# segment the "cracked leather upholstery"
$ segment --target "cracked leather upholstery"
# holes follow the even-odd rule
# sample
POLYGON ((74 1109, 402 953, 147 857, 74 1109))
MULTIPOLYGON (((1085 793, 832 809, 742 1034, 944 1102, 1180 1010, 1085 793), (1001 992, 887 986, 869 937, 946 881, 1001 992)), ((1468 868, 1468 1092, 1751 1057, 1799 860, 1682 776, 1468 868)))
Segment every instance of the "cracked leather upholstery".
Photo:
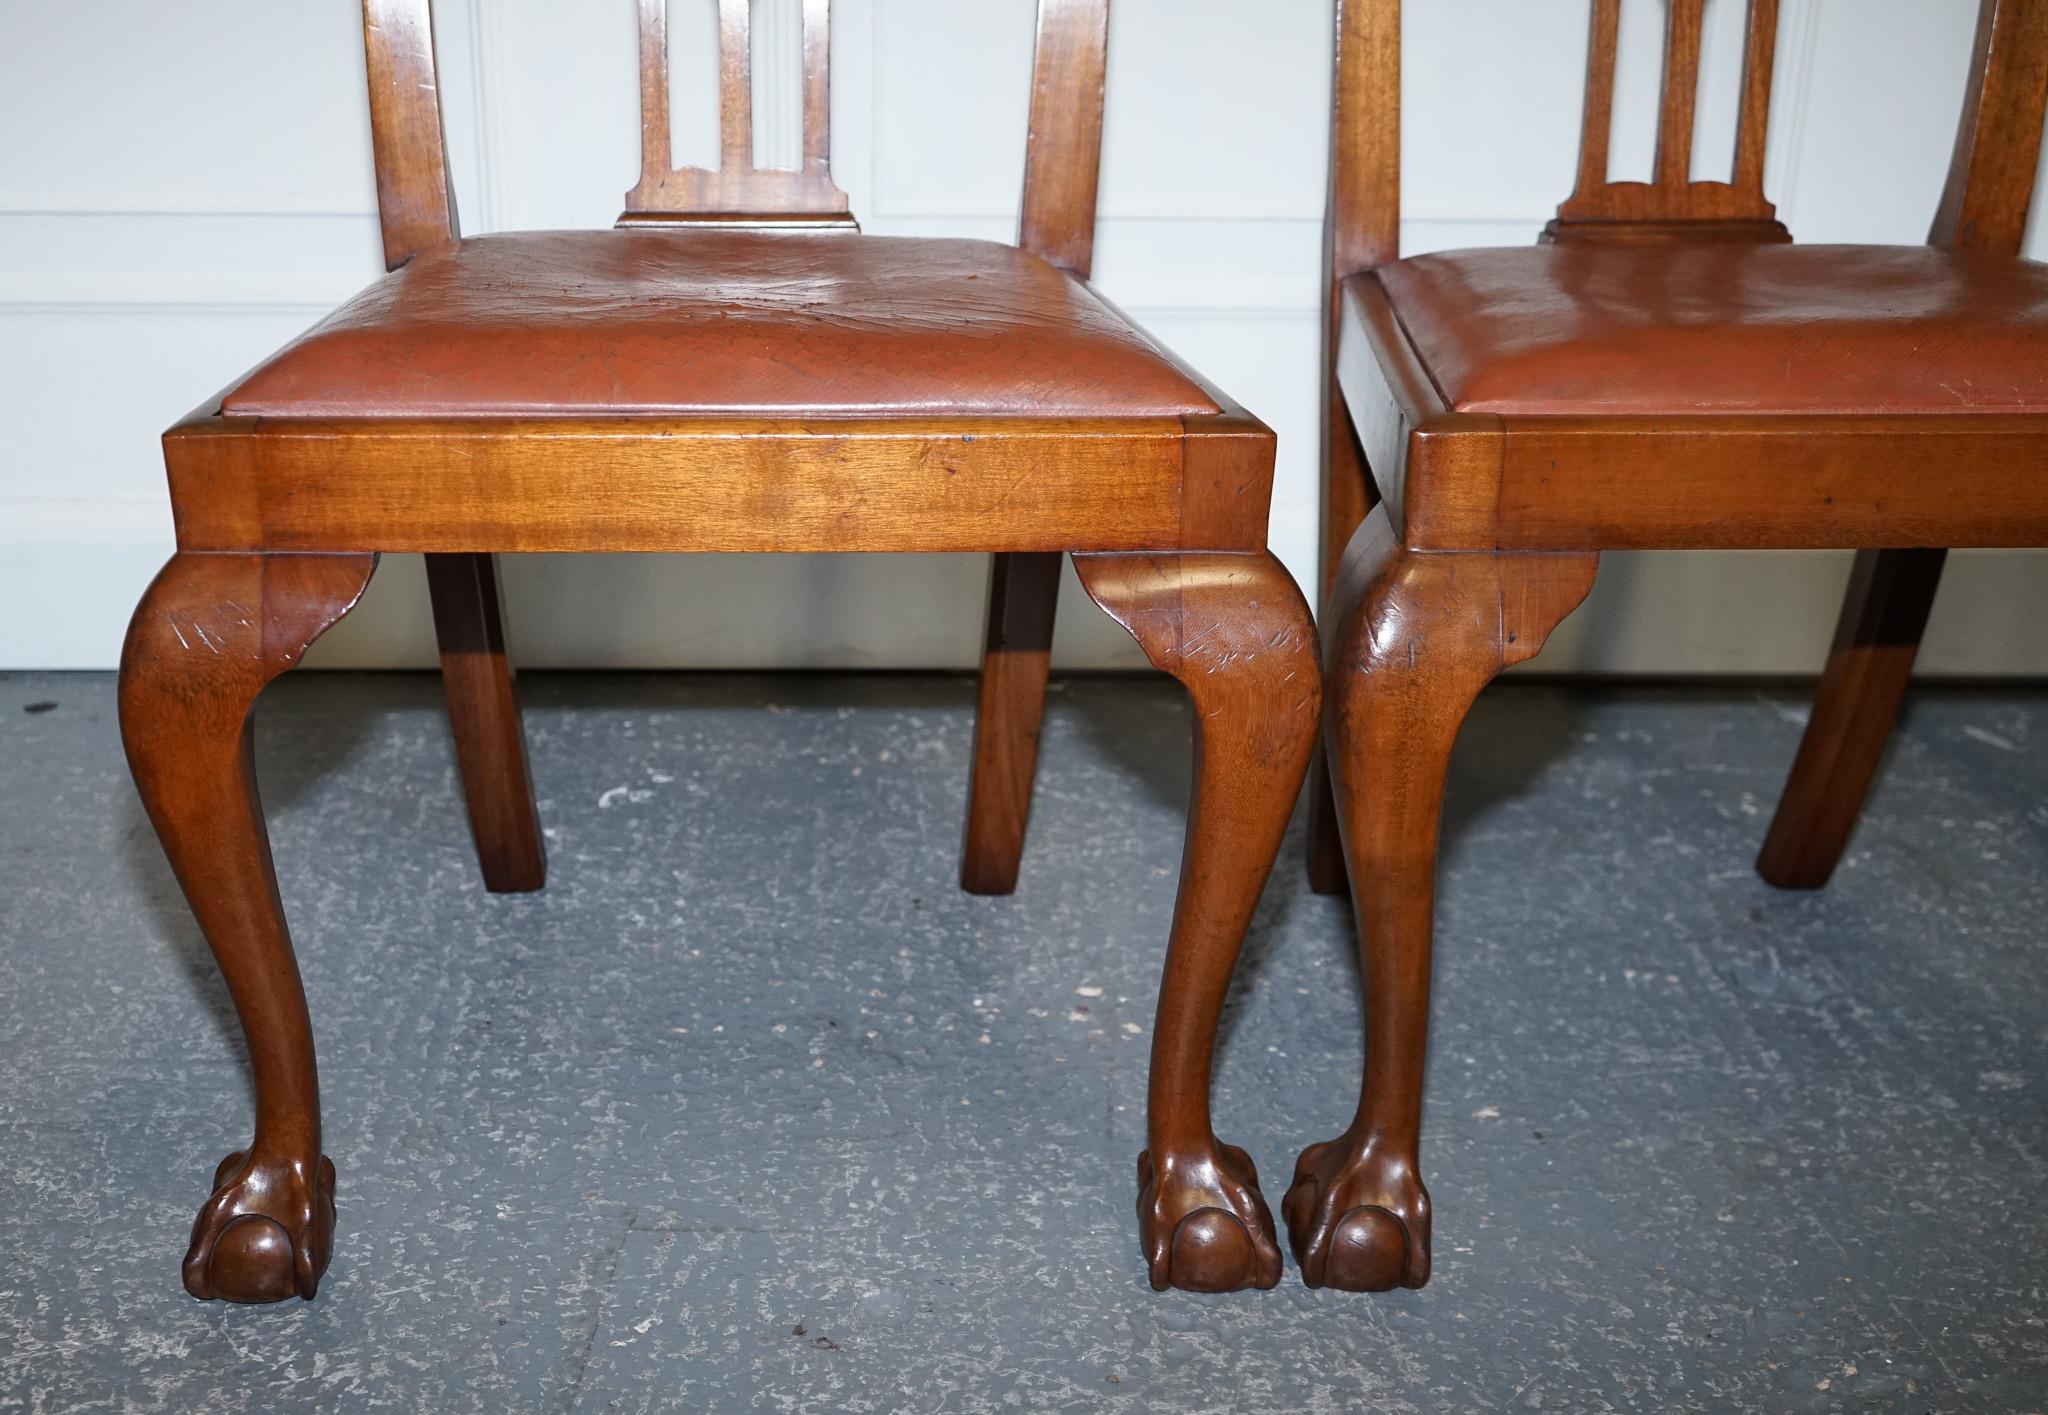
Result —
POLYGON ((1440 253, 1396 262, 1360 279, 1377 278, 1444 400, 1457 411, 1511 415, 1856 414, 1971 414, 2048 412, 2048 265, 1932 247, 1820 246, 1697 243, 1662 246, 1566 245, 1440 253))
POLYGON ((227 414, 286 416, 584 415, 630 413, 844 416, 946 415, 1108 417, 1214 414, 1219 408, 1193 380, 1074 277, 1017 248, 982 241, 754 232, 631 230, 508 234, 473 238, 416 259, 375 283, 243 380, 222 402, 227 414))

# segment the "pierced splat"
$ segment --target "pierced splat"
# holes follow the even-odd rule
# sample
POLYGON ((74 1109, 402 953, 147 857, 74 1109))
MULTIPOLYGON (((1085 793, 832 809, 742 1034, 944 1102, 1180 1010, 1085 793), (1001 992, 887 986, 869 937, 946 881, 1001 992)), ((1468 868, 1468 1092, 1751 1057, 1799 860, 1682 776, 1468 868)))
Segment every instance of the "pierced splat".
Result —
POLYGON ((716 170, 674 167, 671 145, 667 0, 639 0, 642 134, 641 180, 628 194, 619 226, 690 224, 857 229, 846 195, 832 181, 829 159, 829 0, 801 0, 803 69, 801 166, 794 170, 756 167, 754 154, 750 0, 718 0, 721 165, 716 170))
POLYGON ((1608 171, 1621 0, 1593 0, 1578 186, 1543 233, 1544 241, 1701 239, 1782 242, 1792 239, 1761 190, 1778 21, 1778 0, 1748 0, 1737 134, 1731 181, 1692 181, 1691 168, 1705 0, 1665 0, 1667 18, 1654 163, 1651 182, 1610 181, 1608 171))

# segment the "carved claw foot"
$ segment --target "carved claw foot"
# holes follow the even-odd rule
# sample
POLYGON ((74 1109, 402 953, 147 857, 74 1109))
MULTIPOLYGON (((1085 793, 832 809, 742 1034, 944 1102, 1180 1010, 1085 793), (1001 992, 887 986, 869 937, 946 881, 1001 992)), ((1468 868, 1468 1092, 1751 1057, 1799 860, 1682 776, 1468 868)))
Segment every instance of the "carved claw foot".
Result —
POLYGON ((183 1267, 184 1286, 195 1299, 253 1303, 277 1302, 295 1295, 311 1300, 329 1260, 335 1217, 335 1169, 330 1159, 321 1158, 314 1176, 300 1163, 254 1161, 246 1151, 228 1154, 215 1173, 215 1191, 198 1216, 183 1267))
POLYGON ((1149 1150, 1138 1157, 1140 1236, 1154 1289, 1173 1287, 1199 1292, 1226 1292, 1248 1287, 1271 1288, 1278 1284, 1282 1263, 1271 1215, 1258 1187, 1256 1169, 1250 1157, 1238 1147, 1222 1145, 1211 1153, 1183 1158, 1169 1157, 1156 1175, 1149 1150))
POLYGON ((1430 1212, 1428 1195, 1411 1160, 1355 1141, 1348 1135, 1307 1148, 1299 1159, 1294 1180, 1284 1200, 1283 1211, 1293 1249, 1307 1285, 1359 1292, 1421 1287, 1428 1281, 1430 1265, 1430 1212))

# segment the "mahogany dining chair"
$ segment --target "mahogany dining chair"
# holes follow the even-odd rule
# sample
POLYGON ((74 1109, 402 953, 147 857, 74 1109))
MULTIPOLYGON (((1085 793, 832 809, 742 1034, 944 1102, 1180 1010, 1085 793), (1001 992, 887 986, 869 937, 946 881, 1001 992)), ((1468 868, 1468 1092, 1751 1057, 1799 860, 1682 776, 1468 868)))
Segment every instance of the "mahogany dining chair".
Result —
POLYGON ((388 274, 164 435, 178 548, 136 609, 121 662, 121 727, 140 795, 231 991, 254 1065, 254 1141, 220 1163, 182 1269, 193 1296, 257 1302, 312 1296, 330 1257, 336 1173, 323 1153, 311 1023, 278 892, 253 774, 249 720, 255 697, 357 602, 382 552, 425 552, 457 759, 488 889, 536 890, 545 868, 491 560, 494 552, 992 552, 994 556, 962 878, 967 890, 1004 894, 1015 886, 1033 776, 1061 554, 1071 554, 1084 588, 1193 699, 1195 757, 1186 846, 1155 1025, 1138 1209, 1151 1283, 1212 1291, 1277 1283, 1281 1252, 1250 1161, 1210 1130, 1210 1057, 1227 982, 1310 759, 1321 692, 1312 624, 1302 593, 1266 547, 1274 434, 1151 341, 1089 285, 1103 102, 1108 0, 1040 0, 1019 244, 861 235, 828 163, 828 0, 802 0, 802 161, 793 171, 755 164, 748 0, 718 0, 721 167, 675 169, 670 158, 666 0, 639 0, 642 169, 615 229, 459 238, 449 180, 428 0, 362 0, 379 202, 388 274))
POLYGON ((1342 1136, 1304 1151, 1282 1209, 1307 1283, 1363 1291, 1424 1284, 1430 1271, 1430 1206, 1418 1164, 1440 806, 1447 762, 1471 701, 1502 668, 1529 659, 1590 590, 1602 549, 1851 548, 1860 552, 1813 713, 1757 867, 1773 885, 1818 888, 1841 855, 1895 717, 1948 547, 2048 545, 2048 268, 2019 258, 2048 99, 2048 0, 1981 0, 1971 71, 1947 184, 1926 246, 1795 246, 1764 193, 1764 155, 1778 9, 1777 0, 1748 0, 1736 143, 1729 180, 1692 179, 1704 0, 1669 0, 1651 181, 1610 181, 1608 154, 1621 0, 1594 0, 1578 182, 1535 248, 1470 250, 1399 259, 1400 0, 1339 0, 1326 256, 1323 598, 1328 702, 1311 835, 1311 881, 1324 892, 1352 889, 1368 999, 1360 1108, 1342 1136))

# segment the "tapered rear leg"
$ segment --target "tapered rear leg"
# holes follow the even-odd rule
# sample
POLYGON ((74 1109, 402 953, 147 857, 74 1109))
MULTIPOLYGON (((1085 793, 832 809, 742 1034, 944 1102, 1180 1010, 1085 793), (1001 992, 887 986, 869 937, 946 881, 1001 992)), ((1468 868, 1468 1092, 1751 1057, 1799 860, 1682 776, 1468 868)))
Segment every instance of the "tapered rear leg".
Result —
POLYGON ((1015 891, 1028 821, 1047 684, 1049 659, 1062 559, 1059 553, 998 553, 993 556, 961 872, 962 889, 975 894, 1008 894, 1015 891))
MULTIPOLYGON (((1321 449, 1322 533, 1317 609, 1319 624, 1331 621, 1339 571, 1354 534, 1378 500, 1375 485, 1335 373, 1336 329, 1327 329, 1324 351, 1323 423, 1321 449)), ((1320 747, 1310 771, 1307 840, 1307 871, 1312 892, 1328 895, 1341 894, 1348 888, 1329 768, 1320 747)))
POLYGON ((1348 887, 1330 768, 1320 744, 1309 772, 1309 782, 1306 867, 1311 892, 1322 895, 1344 894, 1348 887))
POLYGON ((1827 665, 1789 779, 1755 865, 1764 879, 1781 888, 1815 889, 1825 885, 1841 858, 1877 770, 1906 690, 1947 555, 1944 549, 1867 550, 1858 553, 1827 665))
POLYGON ((322 1153, 317 1079, 309 1018, 277 888, 253 770, 249 710, 258 693, 357 601, 375 565, 371 555, 178 554, 145 592, 129 627, 120 674, 120 728, 138 791, 229 988, 249 1049, 257 1097, 252 1145, 227 1157, 216 1172, 214 1193, 197 1217, 183 1271, 186 1289, 196 1298, 256 1302, 313 1296, 328 1261, 334 1221, 334 1170, 322 1153))
POLYGON ((489 554, 429 554, 425 557, 451 728, 469 816, 486 888, 493 892, 527 892, 544 887, 545 849, 535 805, 512 667, 506 652, 494 557, 489 554))
POLYGON ((1209 1105, 1212 1052, 1227 987, 1257 899, 1268 877, 1310 759, 1320 695, 1312 622, 1300 591, 1274 556, 1259 554, 1076 555, 1075 563, 1089 595, 1133 635, 1154 665, 1176 677, 1190 693, 1194 711, 1194 778, 1180 884, 1162 982, 1151 1057, 1146 1148, 1138 1166, 1140 1233, 1153 1287, 1213 1291, 1276 1285, 1282 1260, 1250 1157, 1214 1136, 1209 1105))
POLYGON ((1342 1136, 1304 1151, 1282 1208, 1307 1285, 1359 1291, 1422 1286, 1429 1275, 1430 1209, 1419 1171, 1418 1146, 1428 1015, 1435 873, 1443 783, 1456 735, 1476 694, 1504 667, 1534 655, 1555 625, 1583 600, 1593 581, 1598 558, 1588 554, 1511 555, 1411 551, 1399 546, 1383 508, 1372 513, 1348 550, 1335 596, 1324 733, 1357 918, 1366 994, 1366 1054, 1359 1110, 1342 1136))

